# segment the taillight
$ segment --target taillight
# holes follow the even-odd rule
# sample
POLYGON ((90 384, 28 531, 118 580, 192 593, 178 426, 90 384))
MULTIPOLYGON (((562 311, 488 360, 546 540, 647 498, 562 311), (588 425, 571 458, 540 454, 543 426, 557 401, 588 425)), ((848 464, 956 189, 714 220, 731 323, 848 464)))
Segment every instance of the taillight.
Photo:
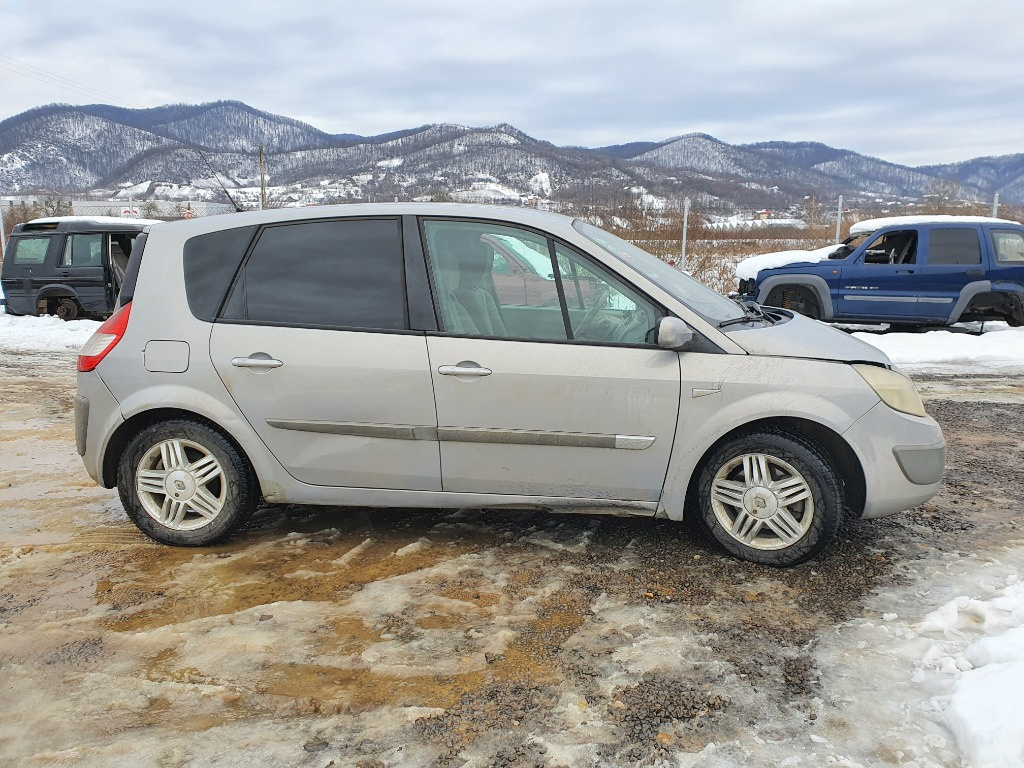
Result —
POLYGON ((130 315, 131 301, 120 308, 104 322, 88 340, 81 349, 77 361, 77 370, 81 372, 92 371, 122 338, 126 329, 130 315))

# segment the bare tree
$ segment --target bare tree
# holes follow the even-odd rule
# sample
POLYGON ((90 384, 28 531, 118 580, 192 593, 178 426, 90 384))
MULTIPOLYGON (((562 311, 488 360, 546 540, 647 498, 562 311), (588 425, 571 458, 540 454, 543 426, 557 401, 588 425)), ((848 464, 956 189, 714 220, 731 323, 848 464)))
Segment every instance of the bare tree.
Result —
POLYGON ((959 212, 960 204, 961 184, 955 180, 938 178, 931 182, 926 189, 924 197, 924 212, 938 214, 954 212, 959 212))

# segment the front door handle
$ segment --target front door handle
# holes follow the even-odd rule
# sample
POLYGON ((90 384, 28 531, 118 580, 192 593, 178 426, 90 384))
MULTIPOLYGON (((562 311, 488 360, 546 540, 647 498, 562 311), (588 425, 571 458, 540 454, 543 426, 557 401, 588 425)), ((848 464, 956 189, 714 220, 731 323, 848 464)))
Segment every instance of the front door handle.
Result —
POLYGON ((488 368, 480 366, 476 363, 471 361, 463 361, 455 365, 443 365, 438 368, 438 373, 442 375, 459 376, 471 376, 476 377, 487 376, 491 374, 492 370, 488 368))
MULTIPOLYGON (((281 367, 283 362, 268 356, 260 356, 254 355, 249 357, 236 357, 231 359, 231 364, 236 367, 252 369, 269 369, 281 367)), ((261 355, 264 353, 256 353, 261 355)))

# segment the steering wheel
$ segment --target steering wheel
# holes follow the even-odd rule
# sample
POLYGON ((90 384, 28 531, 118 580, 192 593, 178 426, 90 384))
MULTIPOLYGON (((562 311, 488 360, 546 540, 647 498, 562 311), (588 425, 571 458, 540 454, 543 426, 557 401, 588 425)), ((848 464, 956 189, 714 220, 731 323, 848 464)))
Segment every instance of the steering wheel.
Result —
POLYGON ((577 338, 584 338, 588 329, 593 325, 597 317, 598 313, 606 302, 610 294, 610 287, 604 286, 594 300, 591 307, 587 311, 575 329, 573 335, 577 338))
POLYGON ((634 332, 644 327, 648 324, 648 319, 645 312, 641 308, 629 313, 628 318, 624 318, 617 330, 615 331, 613 341, 618 342, 624 342, 628 341, 627 337, 634 332))

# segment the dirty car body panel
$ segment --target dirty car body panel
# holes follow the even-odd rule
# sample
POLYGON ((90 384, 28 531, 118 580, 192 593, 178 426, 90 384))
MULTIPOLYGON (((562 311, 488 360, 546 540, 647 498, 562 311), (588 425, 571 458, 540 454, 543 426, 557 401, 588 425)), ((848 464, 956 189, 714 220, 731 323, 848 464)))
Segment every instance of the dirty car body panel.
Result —
POLYGON ((249 213, 152 226, 120 301, 127 315, 111 317, 80 357, 78 441, 87 470, 104 487, 119 485, 130 517, 153 538, 175 544, 203 544, 232 528, 222 521, 262 501, 363 506, 460 507, 528 507, 684 518, 695 499, 705 526, 733 554, 773 565, 792 565, 818 552, 843 505, 857 515, 878 516, 919 504, 936 494, 941 478, 942 433, 929 417, 893 409, 855 365, 876 369, 899 391, 912 390, 880 351, 793 313, 754 314, 602 231, 564 216, 531 210, 454 204, 382 204, 249 213), (511 237, 549 257, 558 300, 552 305, 503 302, 491 270, 511 237))

